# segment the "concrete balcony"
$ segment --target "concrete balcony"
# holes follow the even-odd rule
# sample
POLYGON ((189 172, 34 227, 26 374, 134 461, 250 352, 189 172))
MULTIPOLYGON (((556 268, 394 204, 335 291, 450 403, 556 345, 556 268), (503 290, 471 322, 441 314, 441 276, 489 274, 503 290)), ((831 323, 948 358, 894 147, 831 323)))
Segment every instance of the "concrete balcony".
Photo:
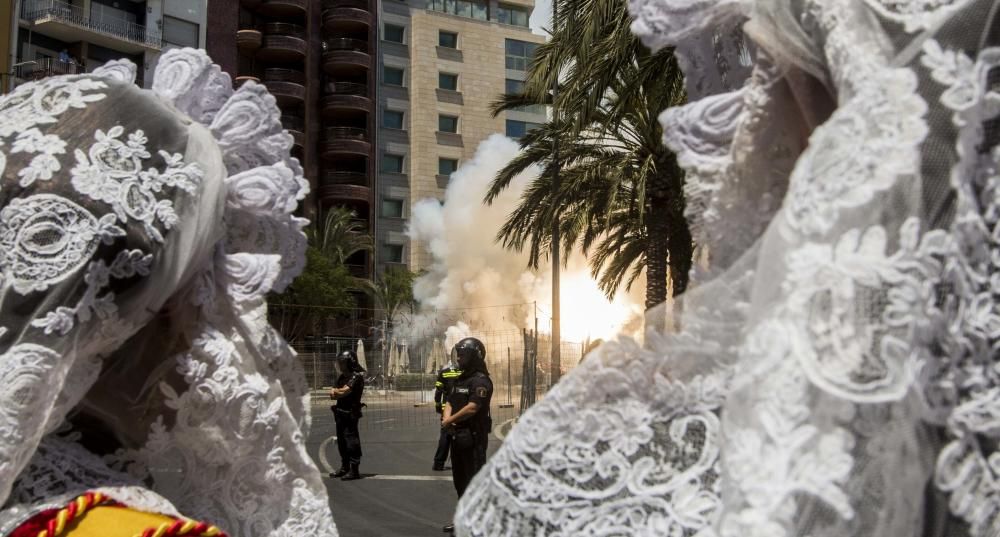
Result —
POLYGON ((237 31, 236 39, 237 45, 241 50, 253 53, 262 46, 263 36, 262 32, 257 29, 242 29, 237 31))
POLYGON ((300 71, 282 68, 269 68, 264 70, 264 84, 275 98, 280 106, 301 104, 304 100, 306 95, 306 89, 305 85, 306 81, 305 75, 300 71))
POLYGON ((162 46, 162 37, 160 32, 138 24, 103 15, 101 11, 92 7, 90 13, 80 6, 57 0, 27 0, 22 4, 20 17, 32 25, 33 31, 69 43, 85 40, 97 45, 130 54, 137 54, 149 50, 160 50, 162 46))
POLYGON ((368 86, 363 84, 340 82, 324 84, 324 95, 320 101, 320 108, 324 117, 329 119, 338 117, 348 118, 371 113, 373 109, 373 101, 368 94, 368 86))
POLYGON ((266 62, 281 63, 302 61, 305 57, 308 47, 304 28, 298 25, 286 23, 268 23, 263 26, 263 34, 262 45, 257 54, 257 58, 266 62))
POLYGON ((347 32, 366 32, 374 21, 374 17, 366 0, 331 0, 323 2, 323 9, 322 18, 324 31, 332 33, 347 32))
POLYGON ((282 18, 305 17, 308 7, 308 0, 261 0, 255 10, 259 13, 269 17, 282 18))
POLYGON ((364 73, 372 66, 372 60, 367 42, 362 40, 347 38, 331 38, 324 42, 323 66, 324 70, 328 75, 346 78, 364 73))
POLYGON ((360 156, 369 157, 371 153, 371 146, 366 129, 350 127, 331 127, 323 130, 320 151, 323 157, 328 160, 336 160, 342 157, 360 156))

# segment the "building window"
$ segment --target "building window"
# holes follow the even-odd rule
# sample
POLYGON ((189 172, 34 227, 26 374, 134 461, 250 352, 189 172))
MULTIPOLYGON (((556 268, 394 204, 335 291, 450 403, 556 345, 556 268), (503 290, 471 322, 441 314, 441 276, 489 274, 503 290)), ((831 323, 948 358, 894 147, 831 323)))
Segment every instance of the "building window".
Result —
POLYGON ((404 173, 403 170, 404 157, 402 155, 388 154, 383 154, 381 162, 381 171, 388 173, 404 173))
POLYGON ((400 199, 382 199, 381 212, 383 217, 390 218, 403 218, 403 207, 404 201, 400 199))
POLYGON ((506 64, 506 68, 510 70, 523 71, 527 71, 538 44, 512 39, 505 39, 506 64))
MULTIPOLYGON (((520 80, 512 79, 505 79, 505 93, 511 95, 522 95, 525 90, 525 82, 520 80)), ((546 105, 537 104, 535 105, 529 105, 516 108, 515 110, 527 113, 542 115, 547 115, 547 109, 546 105)))
POLYGON ((381 254, 382 262, 399 264, 403 263, 404 246, 397 244, 383 244, 381 248, 381 254))
POLYGON ((404 129, 404 112, 401 111, 385 110, 383 116, 383 127, 393 129, 398 129, 400 130, 404 129))
POLYGON ((443 115, 443 114, 439 116, 439 122, 438 131, 445 133, 458 133, 458 116, 443 115))
POLYGON ((506 122, 506 135, 511 138, 518 139, 522 137, 529 132, 537 128, 541 127, 541 124, 529 122, 508 119, 506 122))
POLYGON ((404 43, 405 27, 391 24, 385 24, 384 29, 384 40, 389 42, 404 43))
POLYGON ((449 176, 453 173, 458 169, 458 160, 451 158, 439 158, 439 167, 438 174, 440 175, 449 176))
POLYGON ((432 10, 441 12, 484 21, 488 20, 488 2, 483 0, 430 0, 430 6, 432 10))
POLYGON ((200 42, 200 29, 198 24, 190 22, 170 16, 164 15, 163 17, 162 38, 164 42, 180 47, 184 47, 199 48, 200 42))
POLYGON ((439 88, 441 89, 453 91, 458 91, 458 75, 445 73, 439 73, 439 88))
POLYGON ((386 85, 403 86, 404 84, 404 70, 400 68, 385 66, 384 65, 383 80, 386 85))
POLYGON ((530 14, 529 10, 523 7, 500 4, 497 19, 499 23, 523 27, 528 28, 530 14))
POLYGON ((512 79, 505 79, 505 93, 515 95, 523 94, 525 89, 525 82, 520 80, 512 79))
POLYGON ((458 49, 458 34, 453 32, 439 31, 439 46, 447 48, 458 49))

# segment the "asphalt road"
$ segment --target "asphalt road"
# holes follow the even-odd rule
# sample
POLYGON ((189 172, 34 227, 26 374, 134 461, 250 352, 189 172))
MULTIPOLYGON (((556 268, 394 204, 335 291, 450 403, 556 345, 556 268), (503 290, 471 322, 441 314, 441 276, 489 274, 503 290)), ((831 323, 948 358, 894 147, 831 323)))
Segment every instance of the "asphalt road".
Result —
MULTIPOLYGON (((338 479, 325 478, 334 517, 341 535, 345 537, 418 537, 443 535, 441 527, 450 521, 457 501, 450 471, 436 472, 431 469, 438 436, 438 419, 432 405, 414 406, 428 400, 426 394, 408 392, 384 394, 366 392, 365 401, 368 406, 361 421, 360 431, 363 453, 361 472, 364 478, 356 481, 343 482, 338 479)), ((330 401, 316 397, 313 406, 312 430, 306 446, 324 475, 340 466, 336 443, 334 419, 329 409, 330 401)), ((497 431, 507 431, 515 410, 493 406, 494 431, 490 438, 490 453, 494 453, 500 443, 497 431)))

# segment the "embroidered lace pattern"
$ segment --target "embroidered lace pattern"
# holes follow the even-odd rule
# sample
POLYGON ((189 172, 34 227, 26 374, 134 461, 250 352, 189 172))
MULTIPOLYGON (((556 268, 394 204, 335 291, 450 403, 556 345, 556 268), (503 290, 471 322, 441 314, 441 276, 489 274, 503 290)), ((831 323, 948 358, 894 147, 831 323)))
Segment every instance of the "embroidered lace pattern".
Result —
POLYGON ((457 518, 459 535, 627 535, 813 537, 898 535, 987 537, 1000 533, 1000 378, 995 358, 1000 334, 1000 196, 1000 34, 1000 3, 990 0, 919 1, 847 0, 718 1, 632 0, 633 30, 651 47, 673 46, 683 58, 693 102, 663 113, 665 140, 687 172, 688 210, 700 243, 708 247, 713 267, 680 302, 684 309, 678 334, 648 334, 641 344, 625 339, 602 345, 517 423, 459 503, 457 518), (754 68, 741 87, 718 71, 741 62, 736 49, 713 56, 704 35, 728 35, 741 20, 753 40, 754 68))
POLYGON ((292 214, 309 189, 298 162, 289 156, 291 137, 282 129, 275 101, 261 85, 248 84, 233 92, 230 80, 202 51, 172 50, 159 59, 152 93, 134 87, 135 67, 126 61, 113 62, 89 75, 57 77, 21 86, 0 100, 0 266, 2 270, 0 305, 0 469, 0 528, 9 528, 57 500, 92 489, 152 511, 210 521, 232 536, 336 535, 323 483, 303 444, 309 427, 308 392, 293 351, 267 323, 265 295, 288 285, 304 266, 304 220, 292 214))

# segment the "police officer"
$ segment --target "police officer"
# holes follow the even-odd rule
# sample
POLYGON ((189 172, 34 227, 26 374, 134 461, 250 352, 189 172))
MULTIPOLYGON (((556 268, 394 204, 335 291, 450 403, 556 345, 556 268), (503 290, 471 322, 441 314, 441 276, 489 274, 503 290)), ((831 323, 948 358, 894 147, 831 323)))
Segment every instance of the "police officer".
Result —
MULTIPOLYGON (((443 412, 442 427, 451 434, 451 453, 453 481, 460 498, 476 472, 485 464, 488 438, 492 428, 490 409, 493 387, 485 361, 486 349, 482 342, 475 338, 465 338, 457 343, 453 351, 456 357, 458 366, 462 372, 449 395, 443 412)), ((454 532, 454 524, 449 524, 444 527, 445 532, 454 532)))
MULTIPOLYGON (((435 392, 434 397, 435 405, 435 409, 438 414, 443 414, 443 410, 455 382, 461 376, 462 372, 454 363, 449 363, 439 371, 435 384, 435 392)), ((444 465, 448 458, 451 437, 447 429, 442 428, 440 432, 438 446, 433 461, 433 471, 444 471, 444 465)))
POLYGON ((336 360, 336 366, 340 374, 335 387, 331 391, 329 396, 337 402, 332 408, 335 418, 338 450, 342 461, 340 469, 330 474, 331 477, 340 478, 345 481, 360 479, 359 468, 362 453, 358 425, 363 405, 361 401, 364 389, 364 370, 360 365, 354 351, 346 350, 339 354, 336 360))

